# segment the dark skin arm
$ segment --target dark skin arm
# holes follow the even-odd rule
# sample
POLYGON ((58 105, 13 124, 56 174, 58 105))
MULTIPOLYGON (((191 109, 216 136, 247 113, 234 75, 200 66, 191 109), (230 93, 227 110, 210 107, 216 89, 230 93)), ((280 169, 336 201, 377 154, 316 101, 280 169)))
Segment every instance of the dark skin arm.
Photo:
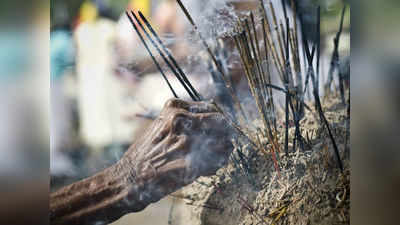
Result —
POLYGON ((231 141, 231 131, 226 122, 211 104, 203 102, 190 102, 174 99, 167 102, 159 117, 154 121, 144 135, 133 144, 116 164, 93 176, 65 187, 55 192, 50 194, 50 218, 51 224, 94 224, 98 222, 102 224, 113 222, 127 213, 140 211, 150 204, 158 201, 165 196, 192 182, 200 176, 214 174, 216 170, 225 164, 233 148, 231 141))

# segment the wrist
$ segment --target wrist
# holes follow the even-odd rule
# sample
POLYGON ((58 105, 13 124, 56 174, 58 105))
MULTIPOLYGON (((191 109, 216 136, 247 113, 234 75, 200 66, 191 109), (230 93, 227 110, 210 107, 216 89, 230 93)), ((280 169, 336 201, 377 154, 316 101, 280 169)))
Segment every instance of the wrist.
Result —
POLYGON ((127 192, 126 201, 127 207, 132 209, 132 211, 138 211, 144 209, 148 205, 159 200, 160 198, 157 193, 161 191, 158 185, 159 176, 155 168, 152 167, 150 163, 144 160, 138 160, 137 158, 134 164, 132 162, 133 160, 129 157, 123 157, 114 167, 114 172, 123 174, 125 184, 127 192))
POLYGON ((116 164, 100 172, 93 176, 67 186, 55 192, 51 193, 50 198, 50 219, 52 224, 82 224, 92 224, 97 221, 111 222, 117 219, 123 215, 124 209, 125 199, 129 192, 126 184, 126 179, 127 175, 122 171, 120 169, 119 165, 116 164))

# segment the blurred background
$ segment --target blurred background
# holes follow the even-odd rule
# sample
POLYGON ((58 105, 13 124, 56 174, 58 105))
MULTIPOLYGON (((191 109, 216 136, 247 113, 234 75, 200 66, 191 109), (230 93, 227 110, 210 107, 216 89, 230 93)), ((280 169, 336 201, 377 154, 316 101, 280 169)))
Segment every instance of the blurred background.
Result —
MULTIPOLYGON (((125 14, 127 10, 140 10, 149 20, 198 91, 207 99, 218 97, 218 91, 211 75, 210 61, 204 48, 179 7, 175 0, 57 0, 50 3, 50 185, 51 191, 91 175, 117 161, 128 148, 143 132, 160 111, 165 101, 173 96, 142 44, 125 14)), ((183 0, 184 4, 196 22, 201 33, 225 64, 228 73, 239 88, 246 88, 245 77, 240 75, 241 67, 237 52, 224 40, 224 35, 231 33, 237 17, 249 13, 249 10, 256 10, 259 4, 258 0, 209 0, 205 1, 183 0), (222 40, 222 46, 216 43, 217 38, 222 40)), ((333 48, 333 39, 338 30, 343 2, 339 0, 319 1, 306 0, 299 3, 305 34, 313 40, 315 36, 316 15, 315 8, 318 4, 322 7, 322 41, 326 73, 333 48)), ((173 201, 168 196, 158 204, 154 204, 143 212, 127 216, 115 223, 122 224, 132 221, 141 224, 167 224, 169 209, 173 201), (149 216, 153 218, 157 221, 149 220, 149 216)), ((346 12, 344 31, 339 49, 342 58, 348 61, 350 53, 350 10, 346 12)), ((190 99, 167 68, 160 57, 157 57, 173 87, 185 99, 190 99)), ((280 8, 280 1, 275 1, 279 19, 283 12, 280 8)))
MULTIPOLYGON (((63 1, 59 0, 51 2, 50 11, 51 25, 50 29, 51 119, 50 173, 52 190, 92 174, 116 161, 158 113, 167 99, 173 97, 142 44, 125 14, 126 10, 140 10, 150 21, 196 88, 208 99, 217 95, 209 67, 209 60, 197 37, 178 6, 175 0, 81 0, 63 1)), ((252 10, 257 10, 259 1, 204 1, 184 0, 183 2, 198 24, 200 31, 215 49, 222 49, 226 51, 227 70, 234 76, 235 70, 240 70, 240 63, 237 58, 237 52, 228 46, 217 48, 215 40, 232 31, 235 18, 252 10)), ((325 1, 320 3, 323 9, 322 29, 327 64, 333 49, 333 38, 338 30, 342 1, 325 1)), ((307 33, 312 36, 316 22, 315 11, 316 3, 312 1, 303 1, 300 5, 307 33)), ((347 12, 340 52, 344 59, 349 56, 349 36, 350 13, 347 12)), ((189 100, 183 89, 179 89, 176 81, 163 63, 163 68, 180 96, 189 100)), ((234 79, 237 83, 241 82, 238 74, 234 79)))
MULTIPOLYGON (((210 79, 207 62, 201 57, 204 51, 174 1, 163 0, 143 1, 118 0, 98 1, 63 0, 45 1, 1 1, 0 14, 1 31, 0 40, 0 85, 2 89, 0 109, 0 196, 0 224, 47 224, 48 192, 92 174, 117 160, 157 113, 165 100, 172 96, 151 62, 123 13, 128 9, 140 9, 151 21, 191 79, 202 94, 212 96, 214 90, 207 90, 210 79)), ((352 196, 351 216, 352 224, 397 224, 398 192, 400 185, 400 157, 398 145, 399 128, 399 79, 398 72, 400 51, 398 42, 400 31, 398 27, 400 3, 396 0, 378 1, 366 0, 362 1, 351 1, 352 37, 351 115, 352 173, 352 196)), ((207 39, 222 34, 229 25, 219 18, 234 16, 215 10, 234 7, 237 13, 251 7, 255 0, 226 6, 228 1, 209 1, 214 6, 198 1, 183 0, 202 30, 207 31, 207 39), (217 26, 209 27, 210 22, 217 26)), ((323 5, 323 33, 327 50, 332 46, 332 38, 338 28, 341 1, 321 1, 305 0, 300 2, 323 5)), ((168 216, 164 210, 160 213, 144 212, 146 216, 157 215, 164 218, 168 216)), ((115 223, 132 224, 125 217, 115 223)), ((350 18, 349 12, 344 22, 349 30, 350 18)), ((160 209, 170 204, 168 200, 162 200, 160 209)))

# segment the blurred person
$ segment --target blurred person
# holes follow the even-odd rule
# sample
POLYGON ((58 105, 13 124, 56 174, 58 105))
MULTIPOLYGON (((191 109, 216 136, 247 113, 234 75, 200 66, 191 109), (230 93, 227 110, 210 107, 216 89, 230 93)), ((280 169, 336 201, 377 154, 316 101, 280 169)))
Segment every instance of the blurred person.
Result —
POLYGON ((113 68, 115 61, 113 50, 115 38, 115 22, 108 18, 103 14, 104 10, 99 11, 95 2, 85 1, 80 8, 79 17, 79 22, 75 30, 74 35, 77 46, 77 60, 76 64, 78 92, 78 102, 80 121, 80 134, 86 144, 98 151, 114 141, 118 142, 128 138, 127 134, 123 134, 126 129, 117 129, 120 125, 118 116, 118 102, 120 101, 118 93, 119 88, 113 73, 113 68))
POLYGON ((50 221, 52 225, 95 224, 104 224, 112 222, 130 212, 138 212, 144 209, 150 204, 158 201, 165 196, 190 183, 200 176, 214 174, 216 170, 225 164, 233 148, 231 141, 231 130, 221 115, 212 104, 205 102, 188 102, 173 98, 166 103, 160 115, 143 134, 140 139, 136 140, 119 161, 110 167, 88 178, 60 189, 50 195, 50 221))

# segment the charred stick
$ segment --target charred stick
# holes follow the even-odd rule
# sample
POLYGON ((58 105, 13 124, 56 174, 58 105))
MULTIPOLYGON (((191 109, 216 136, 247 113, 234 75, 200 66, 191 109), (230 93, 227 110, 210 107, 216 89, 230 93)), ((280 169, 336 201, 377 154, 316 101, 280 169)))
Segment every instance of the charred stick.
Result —
POLYGON ((184 13, 187 18, 199 36, 199 37, 202 42, 202 43, 207 50, 208 53, 215 65, 218 71, 221 75, 224 80, 229 91, 231 95, 236 107, 245 119, 246 117, 243 108, 238 98, 234 92, 231 84, 227 78, 221 66, 218 62, 204 38, 198 30, 198 28, 194 21, 185 7, 182 3, 181 0, 176 0, 181 9, 184 13))
MULTIPOLYGON (((286 23, 286 43, 285 47, 286 53, 286 65, 287 85, 289 85, 291 89, 292 87, 293 89, 293 79, 290 72, 289 50, 290 33, 289 26, 289 19, 287 16, 286 8, 282 0, 282 6, 284 10, 285 17, 286 23)), ((296 147, 296 137, 299 141, 300 145, 304 152, 304 150, 303 143, 300 131, 299 121, 300 119, 299 114, 299 110, 298 112, 296 107, 296 110, 293 105, 292 98, 290 98, 287 94, 287 100, 289 103, 293 114, 293 118, 295 123, 295 137, 293 140, 293 151, 295 151, 296 147)), ((295 55, 294 50, 291 54, 295 55)))
POLYGON ((295 108, 292 100, 291 97, 289 102, 291 110, 293 114, 293 118, 295 126, 295 136, 293 139, 293 152, 297 151, 296 150, 296 140, 297 138, 301 149, 304 151, 305 149, 304 150, 303 138, 300 131, 300 123, 299 125, 300 118, 299 113, 299 109, 298 104, 296 108, 295 108))
POLYGON ((321 11, 320 6, 318 6, 317 11, 317 30, 316 34, 317 34, 316 40, 317 48, 317 60, 316 77, 316 88, 318 96, 319 96, 319 88, 320 70, 320 58, 321 48, 320 37, 321 33, 320 28, 320 21, 321 23, 320 13, 321 11))
MULTIPOLYGON (((306 50, 306 56, 308 64, 306 67, 306 68, 310 68, 307 70, 310 70, 312 67, 312 63, 314 59, 315 51, 315 45, 313 45, 312 52, 311 54, 307 54, 310 52, 306 50)), ((308 71, 306 75, 305 85, 304 90, 304 94, 306 93, 310 76, 310 71, 308 71)), ((303 41, 305 43, 304 46, 306 49, 310 49, 308 47, 308 43, 303 41)))
POLYGON ((349 150, 348 146, 347 148, 348 142, 348 141, 350 133, 350 87, 348 91, 349 92, 348 97, 347 113, 346 130, 345 148, 345 152, 348 152, 349 150))
POLYGON ((289 156, 288 153, 288 139, 289 123, 289 98, 287 93, 285 96, 285 153, 287 157, 289 156))
POLYGON ((286 27, 288 31, 289 27, 287 12, 286 7, 284 1, 285 0, 281 0, 281 3, 284 14, 284 17, 287 22, 286 25, 288 26, 286 27))
MULTIPOLYGON (((322 106, 315 87, 314 88, 314 95, 316 99, 315 99, 319 109, 320 116, 324 123, 327 129, 334 148, 334 151, 338 165, 341 171, 342 173, 343 171, 343 165, 340 156, 339 151, 337 145, 330 128, 329 123, 326 118, 322 110, 322 106)), ((311 74, 311 78, 312 77, 315 75, 311 74)))
POLYGON ((311 108, 304 102, 304 100, 297 96, 289 92, 283 88, 281 87, 279 87, 275 85, 270 84, 266 84, 267 87, 274 89, 278 91, 280 91, 288 95, 292 98, 293 98, 297 101, 301 102, 301 104, 303 104, 305 108, 311 112, 312 112, 311 108))
MULTIPOLYGON (((287 15, 287 12, 286 7, 284 3, 284 0, 281 0, 282 7, 284 12, 284 16, 286 24, 286 38, 285 47, 286 63, 288 64, 287 69, 288 73, 289 72, 290 65, 289 56, 289 48, 290 32, 289 23, 289 19, 287 15)), ((284 32, 283 26, 281 22, 281 28, 282 32, 284 32)), ((282 36, 284 39, 285 35, 283 33, 282 36)), ((291 79, 289 77, 288 81, 290 82, 291 79)), ((286 74, 288 75, 290 74, 286 74)))
MULTIPOLYGON (((285 81, 285 88, 289 91, 291 85, 290 84, 289 77, 290 67, 289 56, 288 35, 288 31, 286 35, 285 50, 285 57, 286 55, 285 62, 285 69, 284 73, 285 81)), ((285 99, 285 153, 287 157, 288 155, 288 137, 289 129, 288 125, 289 121, 289 101, 291 104, 291 100, 288 94, 286 94, 285 99)), ((282 31, 283 32, 283 27, 282 23, 280 23, 282 31)), ((288 27, 288 22, 287 17, 285 17, 287 22, 287 29, 288 27)), ((293 106, 292 109, 293 114, 295 114, 294 110, 293 112, 293 106)), ((295 140, 293 144, 294 146, 295 144, 295 140)), ((282 7, 284 7, 285 8, 283 4, 282 7)), ((284 36, 283 34, 281 35, 284 36)))
MULTIPOLYGON (((338 68, 339 62, 339 56, 338 49, 340 38, 342 32, 344 20, 344 17, 346 9, 346 5, 343 6, 340 23, 339 30, 336 35, 334 39, 334 51, 333 51, 328 74, 328 81, 325 88, 327 90, 329 90, 332 82, 333 80, 333 72, 338 68)), ((340 73, 339 75, 339 84, 340 86, 342 82, 343 84, 343 79, 341 79, 340 73)), ((341 87, 340 91, 342 96, 344 96, 344 89, 343 91, 341 87)), ((344 101, 341 103, 345 104, 344 101)))
MULTIPOLYGON (((287 40, 285 33, 284 27, 282 22, 280 20, 280 37, 281 35, 282 39, 285 39, 283 47, 281 49, 282 58, 284 58, 285 72, 286 73, 288 69, 288 66, 289 52, 287 52, 287 44, 286 40, 287 40)), ((286 74, 285 81, 286 82, 290 83, 289 79, 288 74, 286 74)))
POLYGON ((336 142, 333 136, 328 122, 323 112, 322 107, 317 90, 316 85, 314 74, 314 71, 312 67, 311 54, 309 51, 307 40, 303 38, 304 48, 306 52, 307 57, 308 61, 308 71, 311 77, 313 85, 313 93, 316 104, 316 108, 319 114, 320 118, 324 124, 328 131, 329 136, 334 148, 334 151, 338 165, 342 173, 343 171, 343 166, 338 149, 336 142))
POLYGON ((339 78, 339 87, 341 99, 343 105, 347 104, 346 103, 344 93, 344 76, 345 76, 341 70, 340 69, 338 74, 339 78))
POLYGON ((143 37, 138 29, 136 25, 133 21, 128 12, 126 12, 126 14, 129 20, 133 26, 138 35, 146 49, 153 61, 156 66, 160 72, 167 84, 169 88, 173 94, 175 98, 179 98, 178 96, 172 87, 166 76, 163 71, 161 67, 153 55, 145 41, 143 37))
MULTIPOLYGON (((291 88, 293 87, 291 75, 290 70, 289 50, 289 37, 290 33, 289 28, 289 20, 286 16, 286 35, 285 50, 286 60, 285 58, 286 64, 286 81, 290 86, 286 88, 291 88)), ((283 31, 283 27, 281 22, 282 29, 283 31)), ((284 5, 283 7, 285 8, 284 5)))

